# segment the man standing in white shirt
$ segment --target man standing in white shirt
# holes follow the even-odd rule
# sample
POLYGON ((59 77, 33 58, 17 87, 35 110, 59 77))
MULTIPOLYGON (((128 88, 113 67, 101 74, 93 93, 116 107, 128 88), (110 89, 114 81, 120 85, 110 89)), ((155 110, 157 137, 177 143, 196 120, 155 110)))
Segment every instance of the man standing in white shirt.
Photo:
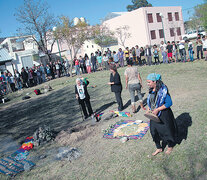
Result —
POLYGON ((166 49, 167 45, 163 43, 165 42, 161 41, 160 49, 162 54, 163 62, 164 63, 168 63, 167 56, 167 50, 166 49))
POLYGON ((186 62, 186 54, 185 45, 185 41, 183 40, 181 40, 178 45, 179 45, 179 51, 181 59, 182 62, 186 62))

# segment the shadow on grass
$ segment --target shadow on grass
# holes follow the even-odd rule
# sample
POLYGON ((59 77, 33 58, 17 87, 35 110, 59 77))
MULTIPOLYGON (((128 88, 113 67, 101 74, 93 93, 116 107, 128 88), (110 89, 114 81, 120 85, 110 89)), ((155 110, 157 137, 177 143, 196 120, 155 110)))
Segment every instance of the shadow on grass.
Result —
POLYGON ((105 104, 97 109, 96 108, 96 113, 98 113, 98 114, 109 108, 111 106, 117 102, 114 101, 112 102, 105 104))
POLYGON ((192 119, 190 115, 188 114, 190 113, 182 113, 182 114, 178 116, 175 120, 178 128, 177 141, 178 145, 179 144, 183 141, 182 140, 186 139, 185 140, 187 139, 188 131, 188 126, 189 128, 192 124, 192 119))
POLYGON ((57 132, 70 127, 79 122, 81 118, 81 114, 79 111, 79 106, 76 99, 72 97, 74 97, 74 93, 73 89, 69 87, 66 87, 62 89, 52 93, 46 96, 42 95, 35 99, 31 99, 23 103, 12 106, 1 112, 0 127, 0 139, 4 138, 8 136, 12 137, 14 141, 20 142, 29 136, 32 136, 35 130, 40 126, 44 124, 50 125, 51 129, 53 129, 57 132))
POLYGON ((181 162, 184 164, 182 166, 177 164, 180 164, 180 161, 175 162, 173 158, 168 157, 167 159, 163 159, 161 163, 162 164, 160 164, 168 178, 168 179, 173 180, 182 179, 195 180, 199 179, 200 180, 205 180, 207 177, 207 159, 202 159, 199 154, 191 149, 187 149, 188 152, 185 162, 181 162))

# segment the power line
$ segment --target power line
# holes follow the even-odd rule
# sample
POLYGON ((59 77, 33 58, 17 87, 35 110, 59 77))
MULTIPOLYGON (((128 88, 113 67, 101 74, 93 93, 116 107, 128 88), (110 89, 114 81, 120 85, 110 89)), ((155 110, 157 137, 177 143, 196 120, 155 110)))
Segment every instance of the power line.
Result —
POLYGON ((192 7, 190 8, 182 9, 182 11, 185 11, 190 9, 194 9, 194 7, 192 7))

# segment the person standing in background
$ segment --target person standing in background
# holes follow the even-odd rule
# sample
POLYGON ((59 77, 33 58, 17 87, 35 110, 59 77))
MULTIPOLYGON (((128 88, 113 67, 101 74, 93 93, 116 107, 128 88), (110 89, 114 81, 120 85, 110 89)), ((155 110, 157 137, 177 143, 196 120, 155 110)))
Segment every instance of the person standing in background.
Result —
POLYGON ((124 53, 121 48, 119 48, 118 55, 118 57, 120 64, 121 67, 124 67, 124 53))
POLYGON ((167 50, 166 49, 167 45, 163 42, 165 41, 161 41, 160 49, 162 54, 163 61, 163 65, 164 63, 168 63, 167 58, 167 50))
POLYGON ((194 52, 193 49, 193 43, 189 41, 188 44, 188 49, 189 57, 190 61, 193 61, 194 60, 193 53, 194 52))
POLYGON ((140 56, 140 50, 138 45, 134 46, 137 48, 135 48, 136 58, 138 63, 141 67, 142 64, 140 56))
POLYGON ((126 49, 124 52, 125 59, 128 64, 129 59, 130 51, 129 53, 129 48, 127 46, 126 49))
POLYGON ((202 60, 203 58, 203 52, 202 41, 200 37, 198 37, 196 42, 197 46, 197 59, 201 59, 199 58, 199 54, 202 55, 200 56, 202 60))
POLYGON ((93 71, 94 72, 96 72, 97 66, 96 67, 97 60, 96 55, 95 57, 93 53, 91 53, 91 60, 93 71))
POLYGON ((207 62, 207 40, 206 36, 203 36, 202 40, 203 46, 203 50, 205 59, 207 62))
POLYGON ((147 45, 146 44, 145 52, 145 56, 147 60, 147 65, 151 66, 152 64, 152 55, 151 48, 147 45))
POLYGON ((115 93, 115 95, 118 105, 118 111, 122 111, 123 109, 123 104, 121 96, 122 89, 122 85, 120 76, 118 72, 117 73, 117 68, 115 64, 111 64, 110 67, 111 74, 110 77, 110 83, 109 81, 108 85, 111 85, 111 91, 115 93))

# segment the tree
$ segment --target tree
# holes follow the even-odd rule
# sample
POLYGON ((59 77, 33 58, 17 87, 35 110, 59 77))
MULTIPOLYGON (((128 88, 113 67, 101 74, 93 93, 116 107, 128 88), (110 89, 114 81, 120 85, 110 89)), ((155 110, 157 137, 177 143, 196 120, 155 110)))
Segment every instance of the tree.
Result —
POLYGON ((189 21, 185 22, 185 27, 186 25, 185 29, 195 30, 199 31, 198 30, 201 25, 201 21, 200 18, 193 16, 195 17, 191 17, 189 21))
POLYGON ((92 32, 91 34, 91 29, 88 25, 87 23, 83 22, 80 21, 78 24, 74 25, 73 21, 68 18, 69 17, 63 16, 59 18, 60 20, 58 25, 54 33, 55 38, 56 38, 63 42, 66 42, 67 45, 70 53, 71 61, 70 68, 70 72, 72 75, 73 59, 78 53, 78 52, 86 40, 90 39, 92 32))
POLYGON ((125 45, 126 38, 127 39, 131 37, 131 34, 127 31, 129 30, 129 26, 125 25, 117 28, 116 27, 115 33, 119 41, 118 41, 120 45, 124 47, 125 48, 126 48, 125 45))
POLYGON ((104 47, 109 46, 115 43, 117 43, 117 39, 114 36, 114 32, 110 31, 109 28, 104 25, 97 25, 93 27, 93 34, 92 38, 96 44, 98 44, 101 48, 102 53, 104 49, 104 47))
POLYGON ((131 3, 132 1, 133 5, 128 5, 127 8, 128 11, 132 11, 142 7, 152 7, 152 4, 148 3, 148 1, 146 0, 132 0, 131 3))
POLYGON ((195 11, 194 16, 195 17, 200 20, 201 24, 205 29, 206 31, 207 29, 207 0, 204 0, 204 3, 196 6, 194 8, 195 11))
POLYGON ((37 44, 40 51, 44 52, 48 57, 50 62, 51 60, 50 53, 52 50, 55 40, 53 37, 51 32, 53 27, 57 24, 56 23, 54 16, 48 13, 48 9, 49 9, 48 5, 41 0, 36 1, 34 0, 24 0, 24 2, 23 6, 19 7, 16 12, 15 15, 17 19, 22 25, 23 28, 20 28, 19 31, 23 34, 27 34, 32 35, 33 39, 37 44), (49 40, 52 44, 50 45, 51 49, 48 49, 49 40))

